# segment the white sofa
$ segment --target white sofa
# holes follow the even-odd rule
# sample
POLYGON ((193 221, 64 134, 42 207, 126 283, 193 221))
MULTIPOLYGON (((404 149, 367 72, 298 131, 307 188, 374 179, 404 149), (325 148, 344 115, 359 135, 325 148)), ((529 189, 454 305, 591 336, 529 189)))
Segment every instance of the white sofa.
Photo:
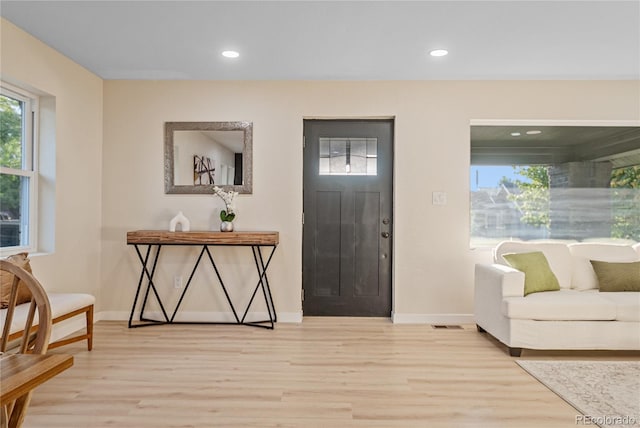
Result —
POLYGON ((597 243, 525 242, 508 241, 500 244, 494 249, 494 264, 477 264, 475 270, 475 317, 478 331, 487 332, 506 345, 512 356, 519 356, 523 349, 574 350, 640 350, 640 292, 600 292, 596 275, 589 260, 598 260, 608 262, 631 262, 640 260, 640 243, 634 246, 597 243), (510 267, 503 257, 504 254, 533 252, 542 251, 559 283, 561 290, 532 293, 524 297, 524 273, 510 267))

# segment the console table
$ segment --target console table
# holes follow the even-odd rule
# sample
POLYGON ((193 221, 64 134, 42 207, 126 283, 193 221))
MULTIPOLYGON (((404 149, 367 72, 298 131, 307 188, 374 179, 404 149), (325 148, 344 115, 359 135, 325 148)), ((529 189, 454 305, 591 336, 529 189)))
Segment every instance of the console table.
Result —
POLYGON ((279 241, 279 232, 218 232, 202 231, 174 232, 154 230, 139 230, 127 232, 127 244, 134 246, 142 267, 134 300, 129 319, 129 328, 163 324, 238 324, 273 329, 277 318, 267 274, 267 270, 279 241), (231 322, 199 321, 176 321, 175 318, 193 277, 205 253, 211 263, 235 319, 231 322), (258 280, 242 316, 240 317, 230 297, 217 265, 210 250, 213 246, 227 247, 232 246, 246 246, 251 248, 258 276, 258 280), (154 283, 154 276, 162 247, 167 245, 172 246, 198 246, 202 247, 173 313, 169 316, 154 283), (260 321, 246 321, 246 317, 255 298, 260 289, 268 311, 268 319, 260 321), (164 319, 158 320, 145 317, 144 312, 151 291, 156 296, 164 319), (146 277, 146 283, 138 322, 134 323, 133 318, 146 277), (267 257, 263 257, 263 246, 267 249, 267 257), (153 249, 155 253, 152 257, 153 249))

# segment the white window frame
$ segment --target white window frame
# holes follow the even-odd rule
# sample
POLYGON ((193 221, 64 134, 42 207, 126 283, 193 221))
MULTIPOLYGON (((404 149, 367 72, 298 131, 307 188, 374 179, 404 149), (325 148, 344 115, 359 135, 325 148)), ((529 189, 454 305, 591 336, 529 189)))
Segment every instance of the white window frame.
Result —
MULTIPOLYGON (((27 229, 28 239, 26 243, 16 246, 0 248, 0 257, 21 252, 33 252, 37 251, 38 199, 38 190, 39 164, 38 159, 39 147, 38 143, 39 139, 38 125, 39 121, 39 97, 35 94, 0 80, 0 94, 23 102, 25 115, 22 132, 23 140, 22 169, 17 169, 0 166, 0 173, 20 176, 29 178, 28 197, 23 196, 23 205, 26 198, 27 205, 26 209, 27 215, 21 215, 21 231, 27 229)), ((25 212, 25 207, 20 208, 25 212)))

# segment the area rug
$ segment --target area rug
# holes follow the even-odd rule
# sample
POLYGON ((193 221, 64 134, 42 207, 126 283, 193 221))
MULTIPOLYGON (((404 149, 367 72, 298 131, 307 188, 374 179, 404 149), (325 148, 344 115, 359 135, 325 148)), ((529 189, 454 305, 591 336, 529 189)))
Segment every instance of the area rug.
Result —
POLYGON ((523 369, 579 411, 581 415, 576 416, 576 425, 596 425, 602 428, 640 428, 640 361, 618 361, 614 362, 600 361, 530 361, 523 360, 517 362, 523 369))

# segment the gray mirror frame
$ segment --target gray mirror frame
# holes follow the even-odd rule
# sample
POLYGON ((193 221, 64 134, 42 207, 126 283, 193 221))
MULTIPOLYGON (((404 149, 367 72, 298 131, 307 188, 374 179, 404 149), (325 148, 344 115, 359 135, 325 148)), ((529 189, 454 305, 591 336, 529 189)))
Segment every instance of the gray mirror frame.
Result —
POLYGON ((252 122, 236 121, 238 122, 165 122, 164 168, 165 186, 165 194, 214 194, 214 185, 175 185, 174 170, 174 131, 243 131, 244 139, 244 145, 242 154, 243 168, 243 185, 221 185, 219 187, 227 191, 233 190, 241 194, 252 194, 252 144, 253 126, 252 122))

